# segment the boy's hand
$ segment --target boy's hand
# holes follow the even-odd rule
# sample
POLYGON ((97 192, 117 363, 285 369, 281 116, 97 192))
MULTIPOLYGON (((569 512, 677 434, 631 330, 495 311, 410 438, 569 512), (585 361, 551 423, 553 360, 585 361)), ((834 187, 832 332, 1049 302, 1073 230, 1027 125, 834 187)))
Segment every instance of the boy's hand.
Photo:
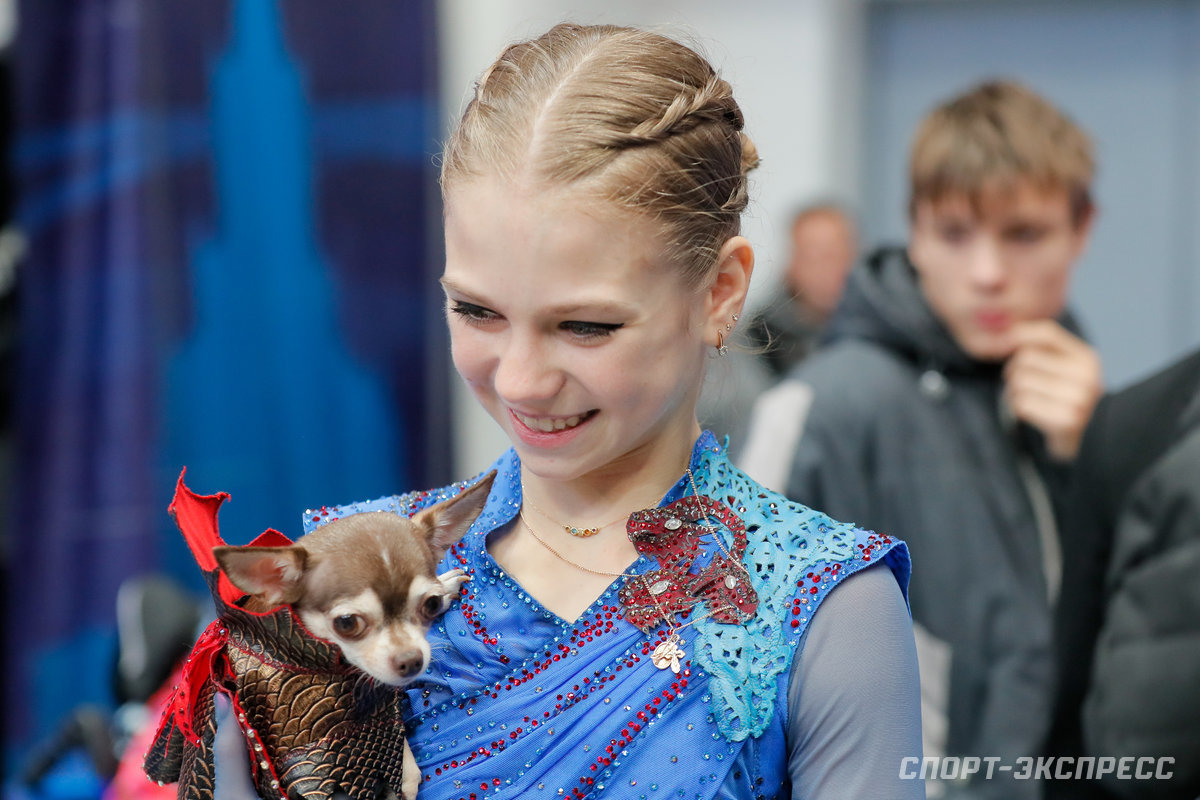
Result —
POLYGON ((1100 360, 1094 349, 1052 319, 1019 323, 1011 330, 1017 347, 1004 366, 1005 396, 1016 417, 1041 431, 1045 437, 1050 455, 1060 461, 1071 461, 1077 453, 1085 430, 1096 404, 1104 391, 1100 360))

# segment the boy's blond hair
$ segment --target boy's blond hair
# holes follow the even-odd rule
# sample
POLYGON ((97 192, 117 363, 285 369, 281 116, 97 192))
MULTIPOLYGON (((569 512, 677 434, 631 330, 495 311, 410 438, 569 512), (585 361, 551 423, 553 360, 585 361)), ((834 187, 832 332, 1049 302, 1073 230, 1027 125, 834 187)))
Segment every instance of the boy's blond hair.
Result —
POLYGON ((1077 225, 1086 220, 1092 210, 1091 185, 1094 170, 1093 147, 1090 137, 1067 116, 1033 91, 1013 81, 988 81, 944 103, 926 116, 918 129, 910 153, 910 219, 922 202, 937 203, 951 195, 965 196, 978 214, 984 192, 1007 189, 1023 179, 1044 191, 1067 190, 1071 206, 1072 222, 1077 225))

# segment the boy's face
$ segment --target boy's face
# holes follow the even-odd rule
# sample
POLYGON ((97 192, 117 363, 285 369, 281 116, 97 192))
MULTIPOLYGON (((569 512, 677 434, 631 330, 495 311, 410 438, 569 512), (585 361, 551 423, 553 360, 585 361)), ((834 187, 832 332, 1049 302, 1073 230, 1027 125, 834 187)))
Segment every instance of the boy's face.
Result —
POLYGON ((1090 214, 1077 222, 1073 220, 1069 192, 1065 189, 1045 190, 1020 180, 1010 187, 983 191, 978 215, 965 195, 951 195, 936 201, 921 201, 916 206, 910 234, 909 253, 928 303, 962 349, 970 356, 984 362, 1001 362, 1014 352, 1013 327, 1025 321, 1057 317, 1065 305, 1072 267, 1085 247, 1090 227, 1090 214))

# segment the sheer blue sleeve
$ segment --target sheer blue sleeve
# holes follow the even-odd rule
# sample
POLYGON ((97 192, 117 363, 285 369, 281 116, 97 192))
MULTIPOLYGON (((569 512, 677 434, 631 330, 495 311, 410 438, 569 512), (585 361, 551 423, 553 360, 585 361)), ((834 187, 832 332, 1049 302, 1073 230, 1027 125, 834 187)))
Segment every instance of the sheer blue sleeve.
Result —
POLYGON ((922 751, 918 668, 911 620, 899 587, 889 568, 872 567, 848 578, 826 597, 814 616, 793 664, 788 691, 789 770, 795 798, 810 800, 853 797, 865 800, 918 800, 926 796, 922 780, 901 778, 903 766, 911 766, 910 774, 918 775, 922 751))

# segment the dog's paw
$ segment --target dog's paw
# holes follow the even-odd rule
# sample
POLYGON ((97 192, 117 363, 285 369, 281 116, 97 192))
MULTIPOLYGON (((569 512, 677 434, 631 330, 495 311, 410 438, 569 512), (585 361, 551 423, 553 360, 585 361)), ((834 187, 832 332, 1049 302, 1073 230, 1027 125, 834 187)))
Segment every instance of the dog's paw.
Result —
POLYGON ((470 575, 463 570, 456 568, 445 573, 439 574, 438 579, 448 594, 456 594, 460 591, 461 586, 470 580, 470 575))

